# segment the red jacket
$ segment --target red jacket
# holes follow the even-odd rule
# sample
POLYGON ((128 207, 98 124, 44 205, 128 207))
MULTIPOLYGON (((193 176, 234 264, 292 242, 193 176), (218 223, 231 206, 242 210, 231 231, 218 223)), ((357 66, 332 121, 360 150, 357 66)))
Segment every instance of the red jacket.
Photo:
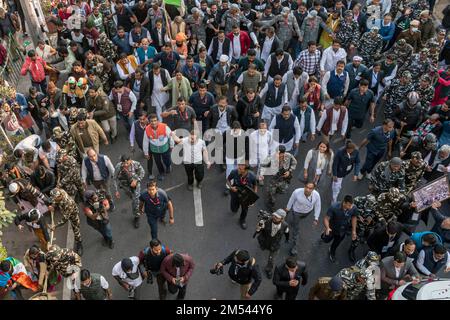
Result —
MULTIPOLYGON (((243 31, 240 31, 240 38, 241 50, 241 54, 242 56, 246 55, 248 50, 250 49, 251 41, 251 40, 247 32, 243 31)), ((229 38, 231 42, 232 50, 233 48, 233 36, 234 38, 233 32, 230 32, 227 36, 227 38, 229 38)))
POLYGON ((35 61, 32 61, 30 57, 27 56, 21 70, 21 75, 26 75, 29 70, 33 82, 42 82, 45 78, 46 77, 45 72, 46 63, 41 57, 37 56, 35 61))
MULTIPOLYGON (((161 264, 160 272, 163 276, 169 283, 174 283, 172 282, 176 275, 176 268, 172 264, 173 254, 166 256, 161 264)), ((184 283, 187 283, 192 275, 195 265, 192 258, 186 254, 181 254, 184 259, 184 265, 180 269, 180 277, 184 277, 185 279, 184 283)))

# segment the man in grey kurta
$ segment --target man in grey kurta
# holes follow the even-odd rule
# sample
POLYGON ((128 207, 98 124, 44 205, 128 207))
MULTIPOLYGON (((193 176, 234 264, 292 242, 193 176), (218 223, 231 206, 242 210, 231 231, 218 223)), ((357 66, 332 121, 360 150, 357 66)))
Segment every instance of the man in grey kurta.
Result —
POLYGON ((302 50, 307 49, 309 41, 317 42, 319 35, 320 26, 324 30, 331 35, 333 35, 333 31, 323 22, 322 18, 318 17, 316 10, 311 10, 308 15, 303 21, 300 31, 299 41, 303 42, 302 43, 302 50))

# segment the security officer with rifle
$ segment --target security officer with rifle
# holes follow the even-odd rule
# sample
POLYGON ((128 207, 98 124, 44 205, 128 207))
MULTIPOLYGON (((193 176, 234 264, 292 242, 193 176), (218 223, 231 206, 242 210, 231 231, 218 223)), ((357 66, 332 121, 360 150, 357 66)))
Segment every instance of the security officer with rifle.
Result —
POLYGON ((255 230, 254 238, 258 233, 258 241, 262 250, 268 250, 269 252, 268 261, 264 271, 270 280, 272 277, 273 267, 275 258, 280 248, 282 236, 284 235, 287 243, 289 239, 289 231, 288 224, 284 220, 286 216, 286 212, 282 209, 279 209, 271 214, 261 210, 259 216, 260 220, 255 230))
POLYGON ((276 169, 277 171, 272 177, 267 189, 268 197, 268 208, 270 211, 274 211, 275 201, 275 195, 278 193, 285 193, 289 186, 292 176, 297 164, 297 160, 295 158, 292 154, 286 152, 286 147, 283 145, 279 145, 278 150, 275 154, 270 156, 263 160, 262 164, 261 164, 259 176, 262 178, 266 175, 268 175, 272 169, 276 169))
POLYGON ((120 198, 120 194, 117 187, 124 189, 127 194, 132 200, 132 210, 135 220, 139 218, 139 197, 141 193, 141 188, 140 184, 145 175, 145 171, 140 163, 131 159, 130 155, 125 155, 125 154, 120 157, 121 162, 116 165, 114 175, 114 184, 116 191, 115 195, 118 200, 120 198))

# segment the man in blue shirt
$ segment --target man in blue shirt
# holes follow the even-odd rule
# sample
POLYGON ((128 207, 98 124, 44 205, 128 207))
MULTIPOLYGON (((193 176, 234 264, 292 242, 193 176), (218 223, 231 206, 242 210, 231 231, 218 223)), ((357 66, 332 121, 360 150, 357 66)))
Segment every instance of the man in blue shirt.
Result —
MULTIPOLYGON (((160 220, 164 224, 166 223, 164 218, 168 209, 169 213, 169 223, 174 225, 174 210, 171 199, 170 199, 165 191, 161 189, 158 189, 155 181, 151 181, 147 183, 147 191, 141 194, 139 198, 140 201, 139 206, 139 211, 142 215, 144 212, 147 216, 147 220, 151 230, 151 235, 152 239, 158 239, 157 235, 158 227, 157 221, 160 220)), ((139 216, 134 219, 135 228, 139 228, 139 216)))
POLYGON ((174 72, 178 69, 179 63, 181 58, 177 52, 173 51, 171 42, 166 42, 163 48, 163 51, 157 54, 154 59, 153 63, 160 61, 161 61, 161 67, 167 70, 171 76, 174 76, 174 72))
POLYGON ((328 209, 327 214, 324 218, 324 223, 325 229, 323 239, 327 242, 334 240, 329 250, 329 258, 331 262, 336 262, 335 253, 337 248, 345 237, 349 229, 351 228, 351 234, 353 242, 357 237, 356 231, 357 219, 357 211, 356 206, 353 205, 353 197, 350 195, 346 195, 342 202, 336 202, 328 209))
POLYGON ((371 175, 370 173, 378 162, 382 159, 387 149, 387 154, 388 158, 392 158, 392 150, 393 142, 396 136, 394 128, 394 122, 390 119, 385 119, 382 125, 374 128, 370 131, 366 139, 363 140, 359 148, 361 151, 361 148, 367 145, 367 150, 366 159, 358 177, 358 180, 362 180, 365 174, 367 173, 367 178, 370 179, 371 175))
POLYGON ((129 43, 129 33, 125 32, 125 29, 121 26, 119 26, 117 31, 117 35, 112 39, 112 42, 117 46, 118 54, 122 53, 126 53, 128 55, 132 54, 132 50, 133 50, 129 43))

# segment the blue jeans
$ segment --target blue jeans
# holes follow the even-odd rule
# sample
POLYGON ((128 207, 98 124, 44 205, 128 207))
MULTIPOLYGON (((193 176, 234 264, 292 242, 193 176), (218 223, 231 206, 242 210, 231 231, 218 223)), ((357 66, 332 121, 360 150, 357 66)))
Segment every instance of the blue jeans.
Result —
POLYGON ((377 153, 372 152, 368 150, 367 153, 365 162, 360 172, 361 174, 370 173, 378 162, 381 160, 384 155, 386 150, 382 150, 377 153))
POLYGON ((158 221, 159 219, 163 219, 165 216, 165 212, 164 214, 160 216, 156 216, 148 214, 147 215, 147 221, 150 227, 151 235, 152 239, 157 239, 158 227, 158 221))
POLYGON ((125 127, 128 133, 130 132, 132 125, 135 120, 135 118, 134 113, 132 117, 128 117, 128 115, 124 115, 121 113, 119 113, 120 118, 124 121, 125 127))

